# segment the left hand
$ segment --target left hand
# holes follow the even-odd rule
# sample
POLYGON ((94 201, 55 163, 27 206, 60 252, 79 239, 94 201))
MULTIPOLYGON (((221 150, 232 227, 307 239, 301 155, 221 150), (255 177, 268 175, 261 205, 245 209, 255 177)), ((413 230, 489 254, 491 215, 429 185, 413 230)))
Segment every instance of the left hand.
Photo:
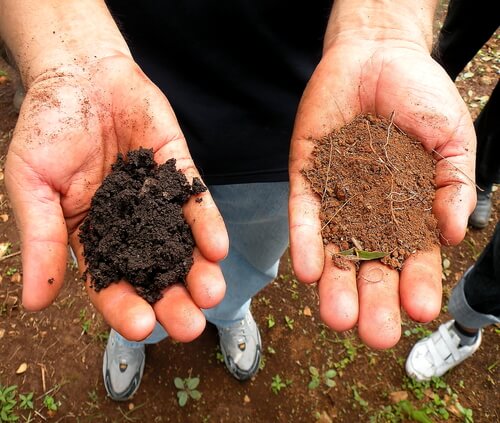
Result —
MULTIPOLYGON (((411 41, 381 41, 357 40, 353 37, 336 41, 327 48, 303 95, 295 123, 290 160, 290 200, 289 205, 291 254, 295 272, 300 280, 307 283, 319 281, 320 313, 325 323, 335 330, 342 331, 352 328, 357 322, 360 337, 366 344, 375 348, 388 348, 397 343, 401 334, 400 305, 416 321, 427 322, 438 316, 441 305, 441 261, 439 247, 432 251, 418 252, 405 261, 403 269, 399 272, 384 265, 379 261, 368 261, 361 265, 357 277, 353 264, 347 271, 335 267, 322 242, 319 199, 311 192, 301 173, 313 148, 312 139, 316 139, 348 123, 357 115, 367 113, 388 117, 395 110, 395 125, 420 140, 426 150, 439 152, 436 168, 436 193, 432 211, 437 219, 443 242, 454 245, 464 238, 468 217, 475 205, 475 188, 473 183, 475 151, 475 134, 469 113, 453 83, 439 65, 434 62, 425 48, 411 41), (367 283, 371 274, 384 275, 380 283, 367 283)), ((325 246, 331 251, 336 246, 325 246)))

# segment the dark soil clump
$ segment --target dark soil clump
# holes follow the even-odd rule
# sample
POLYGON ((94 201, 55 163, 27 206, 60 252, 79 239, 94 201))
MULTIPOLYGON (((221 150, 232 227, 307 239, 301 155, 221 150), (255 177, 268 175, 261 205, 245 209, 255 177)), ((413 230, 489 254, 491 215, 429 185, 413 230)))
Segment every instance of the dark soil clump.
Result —
POLYGON ((162 291, 172 283, 184 282, 193 262, 193 250, 195 243, 189 226, 183 217, 182 206, 191 196, 203 192, 207 188, 195 177, 192 187, 184 175, 175 168, 175 159, 171 159, 159 166, 154 162, 152 150, 142 148, 128 153, 126 161, 120 153, 111 171, 93 197, 89 213, 81 227, 80 239, 84 247, 84 256, 87 266, 86 274, 90 275, 92 287, 98 291, 119 280, 126 280, 132 284, 140 295, 150 303, 154 303, 162 297, 162 291))
POLYGON ((315 141, 310 167, 303 172, 312 189, 321 199, 321 213, 323 243, 338 245, 343 254, 333 256, 336 262, 342 266, 342 259, 347 256, 355 260, 374 257, 366 252, 379 252, 384 254, 382 262, 400 270, 404 261, 412 252, 428 250, 439 243, 439 239, 436 220, 431 211, 435 191, 434 176, 435 162, 418 141, 408 136, 396 127, 392 121, 366 115, 357 117, 354 121, 335 132, 315 141))

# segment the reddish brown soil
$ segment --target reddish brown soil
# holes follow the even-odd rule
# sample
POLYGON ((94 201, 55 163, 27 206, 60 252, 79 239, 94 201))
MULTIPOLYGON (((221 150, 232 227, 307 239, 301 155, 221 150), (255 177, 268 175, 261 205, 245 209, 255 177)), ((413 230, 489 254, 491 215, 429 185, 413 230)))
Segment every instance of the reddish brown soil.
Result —
POLYGON ((84 257, 88 267, 86 272, 90 277, 92 286, 97 292, 118 280, 126 280, 132 284, 138 293, 150 303, 154 303, 162 297, 162 291, 171 284, 178 282, 184 282, 193 262, 194 240, 189 226, 183 217, 182 206, 190 197, 207 190, 197 178, 191 186, 184 175, 176 169, 174 158, 161 165, 154 163, 152 150, 140 149, 128 153, 126 160, 120 154, 111 171, 93 197, 89 213, 81 227, 80 239, 84 246, 84 257))
POLYGON ((439 244, 436 220, 431 212, 435 189, 434 182, 434 161, 418 141, 409 137, 396 127, 393 122, 367 115, 359 116, 346 126, 320 139, 314 141, 315 145, 310 165, 303 172, 312 189, 321 200, 322 235, 325 245, 332 244, 347 252, 349 257, 356 260, 366 252, 378 252, 385 255, 381 261, 395 268, 401 268, 405 259, 416 250, 429 250, 431 246, 439 244))

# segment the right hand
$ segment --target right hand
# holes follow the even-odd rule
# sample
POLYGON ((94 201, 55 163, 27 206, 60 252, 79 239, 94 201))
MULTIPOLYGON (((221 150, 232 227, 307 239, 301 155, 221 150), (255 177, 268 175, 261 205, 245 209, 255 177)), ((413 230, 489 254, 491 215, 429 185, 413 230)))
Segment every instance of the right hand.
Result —
MULTIPOLYGON (((189 180, 198 175, 175 116, 166 98, 128 56, 116 55, 93 61, 84 68, 50 70, 40 75, 30 84, 8 153, 5 171, 6 185, 21 235, 23 271, 23 305, 28 310, 41 310, 54 301, 63 283, 69 242, 77 256, 80 271, 84 272, 83 247, 78 240, 78 230, 89 210, 92 196, 108 173, 118 154, 142 147, 153 148, 155 160, 160 163, 175 157, 177 165, 189 180)), ((217 262, 227 256, 228 238, 222 218, 209 193, 205 191, 201 204, 191 199, 184 207, 184 214, 191 227, 196 243, 193 266, 187 277, 187 287, 176 285, 167 288, 162 299, 152 306, 136 294, 134 288, 123 280, 97 293, 86 284, 91 301, 112 327, 129 340, 144 340, 152 331, 158 320, 173 339, 181 341, 191 341, 204 330, 205 320, 200 308, 209 308, 218 304, 225 294, 225 283, 217 262)))

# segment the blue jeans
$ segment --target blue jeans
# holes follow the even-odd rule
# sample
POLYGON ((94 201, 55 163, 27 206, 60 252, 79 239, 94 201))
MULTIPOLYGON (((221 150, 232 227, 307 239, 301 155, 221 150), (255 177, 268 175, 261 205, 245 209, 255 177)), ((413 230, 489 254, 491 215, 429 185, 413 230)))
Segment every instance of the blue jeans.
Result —
POLYGON ((464 327, 472 329, 479 329, 496 323, 500 323, 500 222, 499 222, 491 239, 472 268, 467 271, 458 284, 453 290, 448 305, 449 311, 456 321, 464 327))
MULTIPOLYGON (((221 213, 228 231, 230 246, 228 256, 220 264, 226 283, 226 292, 223 301, 216 307, 203 310, 207 320, 218 327, 227 327, 244 318, 250 306, 252 297, 273 280, 277 275, 279 262, 288 245, 288 181, 267 183, 236 184, 230 185, 215 185, 209 187, 211 194, 221 213)), ((154 331, 143 343, 154 344, 169 336, 157 321, 154 331)), ((138 343, 128 341, 119 335, 117 341, 132 348, 138 343)))

